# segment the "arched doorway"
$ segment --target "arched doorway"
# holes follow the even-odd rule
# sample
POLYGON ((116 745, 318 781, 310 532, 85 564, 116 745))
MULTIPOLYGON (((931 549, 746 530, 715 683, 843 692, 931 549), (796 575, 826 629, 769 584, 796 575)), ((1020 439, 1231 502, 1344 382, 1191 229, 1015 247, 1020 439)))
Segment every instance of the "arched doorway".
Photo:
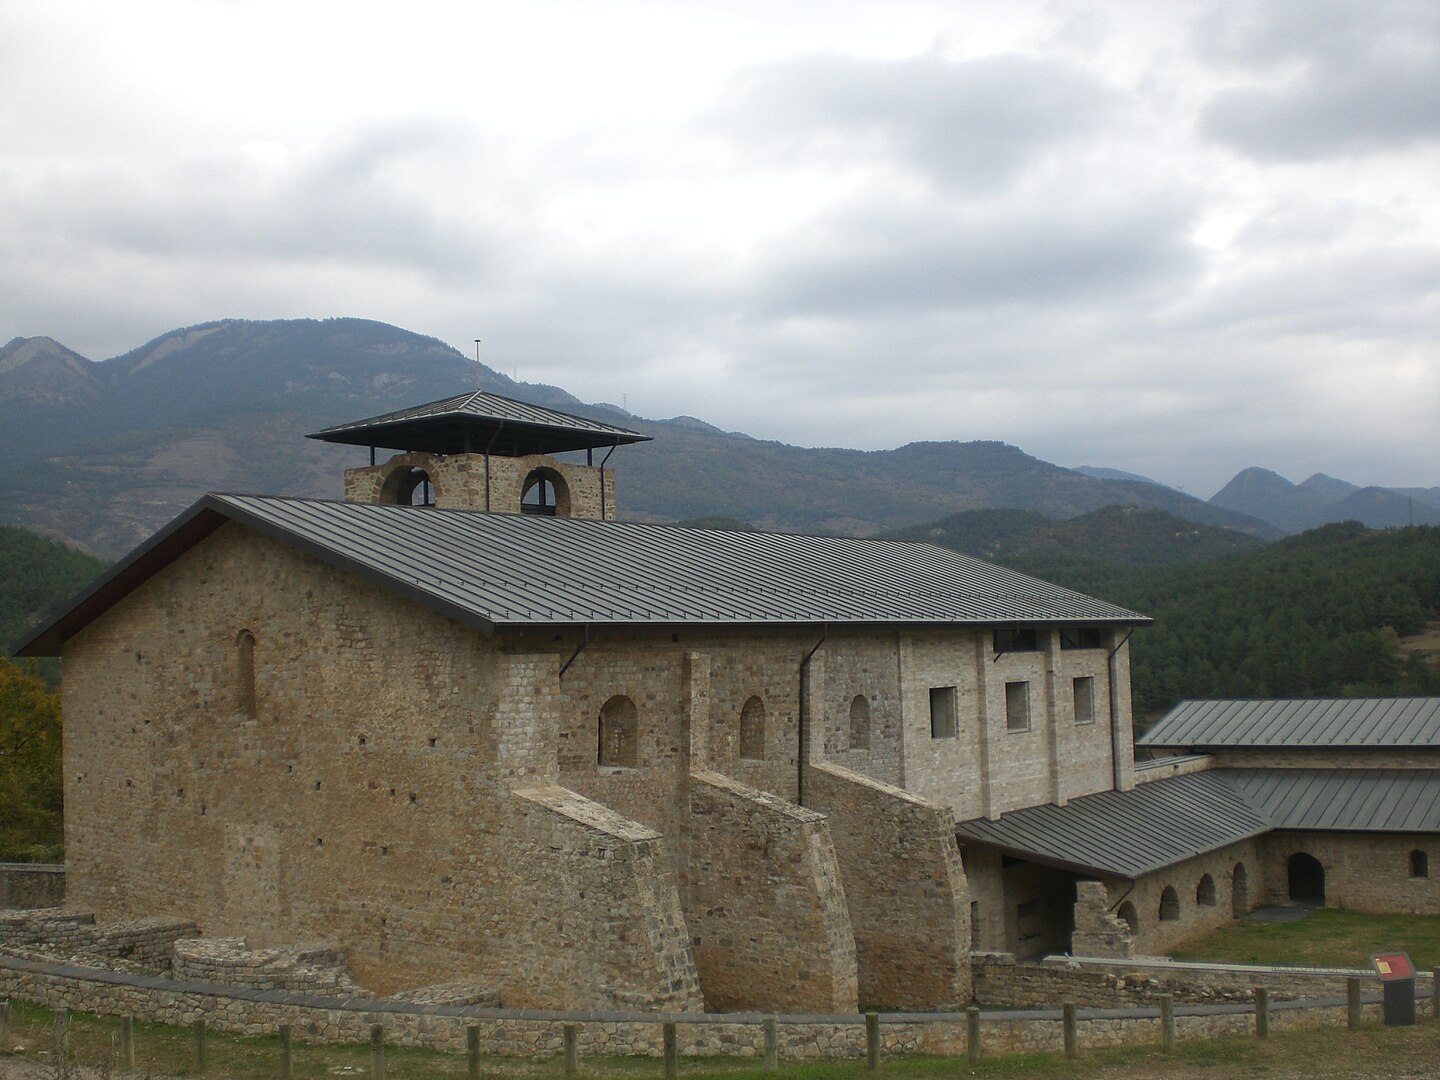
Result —
POLYGON ((1296 901, 1313 902, 1323 905, 1325 898, 1325 871, 1318 859, 1304 852, 1298 852, 1291 855, 1287 863, 1289 899, 1296 901))
POLYGON ((1138 933, 1139 925, 1138 913, 1133 903, 1126 901, 1121 904, 1116 912, 1117 917, 1127 925, 1132 936, 1138 933))

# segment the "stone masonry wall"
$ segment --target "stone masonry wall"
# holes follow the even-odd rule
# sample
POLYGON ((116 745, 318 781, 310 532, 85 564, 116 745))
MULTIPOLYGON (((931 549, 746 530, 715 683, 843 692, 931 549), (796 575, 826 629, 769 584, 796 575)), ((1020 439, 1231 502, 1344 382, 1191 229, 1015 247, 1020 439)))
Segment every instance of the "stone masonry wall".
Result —
MULTIPOLYGON (((1116 734, 1112 731, 1110 662, 1106 648, 1060 650, 1057 632, 1040 631, 1044 649, 994 654, 989 628, 972 631, 908 635, 899 643, 905 736, 902 787, 951 807, 957 820, 998 816, 1007 811, 1048 802, 1059 802, 1114 787, 1116 734), (955 735, 931 738, 930 689, 955 687, 957 707, 955 735), (1006 683, 1027 685, 1029 725, 1012 731, 1007 715, 1006 683), (1073 679, 1093 679, 1093 721, 1079 724, 1075 713, 1073 679)), ((1120 771, 1133 770, 1130 747, 1130 706, 1126 646, 1117 658, 1122 677, 1114 692, 1122 758, 1120 771)))
POLYGON ((61 864, 0 863, 0 909, 25 909, 60 906, 65 902, 65 868, 61 864))
MULTIPOLYGON (((671 861, 658 834, 561 787, 518 790, 514 797, 524 805, 509 852, 517 870, 508 903, 534 912, 534 932, 506 953, 506 965, 496 973, 511 975, 510 985, 520 985, 524 971, 534 964, 555 964, 558 970, 528 994, 507 993, 505 1003, 533 1007, 591 1007, 695 1010, 702 1007, 699 978, 671 861)), ((495 935, 513 934, 503 923, 486 929, 495 935)))
POLYGON ((186 920, 161 917, 135 918, 98 923, 93 912, 71 909, 0 910, 0 947, 40 949, 83 958, 127 961, 155 971, 170 971, 175 954, 175 941, 197 932, 195 924, 186 920))
POLYGON ((1247 912, 1260 904, 1270 876, 1270 863, 1262 856, 1262 837, 1205 854, 1145 876, 1136 882, 1109 882, 1110 910, 1117 911, 1127 901, 1135 907, 1138 924, 1134 934, 1136 955, 1163 955, 1188 938, 1219 928, 1234 919, 1237 868, 1242 868, 1241 907, 1247 912), (1174 918, 1162 919, 1161 910, 1166 888, 1174 888, 1177 905, 1174 918), (1203 903, 1200 896, 1202 881, 1207 875, 1213 885, 1213 903, 1203 903))
POLYGON ((434 503, 440 509, 461 509, 510 513, 520 513, 524 482, 534 470, 543 470, 557 487, 558 516, 591 519, 610 519, 615 517, 615 472, 562 460, 545 455, 515 457, 487 456, 482 453, 439 455, 421 452, 397 454, 383 463, 346 470, 344 494, 347 501, 373 504, 389 502, 387 483, 396 472, 420 468, 431 478, 434 503))
MULTIPOLYGON (((211 937, 245 937, 256 949, 321 939, 345 946, 357 981, 379 995, 453 979, 496 984, 506 1002, 610 1004, 602 979, 576 984, 571 948, 576 940, 592 953, 592 965, 618 970, 627 1005, 700 1002, 667 972, 637 964, 625 933, 599 935, 579 917, 573 890, 559 872, 581 854, 565 854, 567 843, 594 832, 549 825, 537 837, 509 786, 553 783, 559 707, 555 655, 503 654, 494 640, 231 523, 123 599, 68 643, 66 653, 66 822, 71 900, 109 921, 158 913, 194 921, 211 937), (253 702, 238 692, 236 639, 243 629, 254 636, 253 702), (570 938, 555 933, 556 914, 570 911, 570 938), (638 981, 647 971, 658 980, 648 991, 638 981)), ((648 841, 619 847, 636 854, 624 871, 603 872, 592 885, 591 902, 602 909, 613 900, 629 917, 640 912, 639 890, 675 889, 674 866, 662 847, 648 841)), ((678 899, 657 894, 654 904, 679 916, 678 899)), ((603 859, 610 841, 576 849, 603 859)))
POLYGON ((820 762, 806 771, 807 804, 827 814, 838 857, 855 938, 860 1002, 868 1009, 951 1009, 963 1007, 970 1000, 968 892, 954 836, 953 818, 947 808, 835 765, 820 762))
POLYGON ((1296 853, 1306 853, 1319 860, 1325 872, 1325 905, 1362 911, 1431 914, 1440 913, 1440 834, 1317 833, 1278 831, 1262 838, 1261 850, 1272 869, 1261 897, 1268 903, 1285 903, 1288 899, 1288 859, 1296 853), (1420 850, 1428 855, 1428 876, 1412 876, 1410 852, 1420 850))
POLYGON ((691 778, 690 797, 694 828, 691 840, 689 922, 707 1008, 716 1012, 735 1008, 852 1013, 857 1007, 856 952, 839 866, 825 817, 715 773, 701 772, 691 778))

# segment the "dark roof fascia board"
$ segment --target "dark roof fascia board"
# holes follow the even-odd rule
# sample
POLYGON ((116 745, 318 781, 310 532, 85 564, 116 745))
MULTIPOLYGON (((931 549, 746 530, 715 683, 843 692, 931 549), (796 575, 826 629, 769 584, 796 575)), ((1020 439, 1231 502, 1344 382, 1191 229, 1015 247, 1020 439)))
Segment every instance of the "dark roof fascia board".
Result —
POLYGON ((59 611, 48 616, 32 634, 16 645, 11 655, 24 657, 59 656, 63 643, 159 571, 231 520, 292 548, 300 550, 333 567, 354 574, 489 635, 495 627, 489 620, 426 592, 403 579, 377 571, 222 500, 209 493, 90 584, 76 599, 66 602, 59 611))
POLYGON ((957 834, 957 839, 962 846, 968 845, 985 848, 1000 854, 1027 862, 1081 875, 1097 877, 1117 881, 1133 882, 1137 879, 1112 868, 1106 868, 1062 859, 1046 854, 976 838, 962 832, 957 834))

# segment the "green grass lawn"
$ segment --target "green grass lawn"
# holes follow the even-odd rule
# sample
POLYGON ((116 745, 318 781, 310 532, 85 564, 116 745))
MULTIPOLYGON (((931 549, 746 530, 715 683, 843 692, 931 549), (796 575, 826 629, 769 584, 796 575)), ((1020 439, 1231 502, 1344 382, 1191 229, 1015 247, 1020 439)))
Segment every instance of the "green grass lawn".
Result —
POLYGON ((1407 951, 1418 972, 1427 972, 1440 964, 1440 915, 1375 915, 1326 908, 1288 925, 1240 921, 1186 943, 1172 954, 1177 959, 1219 962, 1357 968, 1369 968, 1372 953, 1407 951))

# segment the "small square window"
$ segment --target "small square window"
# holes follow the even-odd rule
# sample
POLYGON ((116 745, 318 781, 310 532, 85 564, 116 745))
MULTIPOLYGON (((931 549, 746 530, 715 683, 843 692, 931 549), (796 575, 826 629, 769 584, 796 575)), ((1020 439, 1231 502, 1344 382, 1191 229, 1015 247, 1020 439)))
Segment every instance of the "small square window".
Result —
POLYGON ((956 737, 957 722, 956 717, 956 687, 951 686, 930 688, 930 714, 932 739, 956 737))
POLYGON ((1021 732, 1030 730, 1030 720, 1028 682, 1006 682, 1005 688, 1007 730, 1011 732, 1021 732))
POLYGON ((1078 677, 1073 680, 1074 721, 1077 725, 1082 724, 1093 724, 1095 720, 1094 709, 1094 677, 1078 677))

